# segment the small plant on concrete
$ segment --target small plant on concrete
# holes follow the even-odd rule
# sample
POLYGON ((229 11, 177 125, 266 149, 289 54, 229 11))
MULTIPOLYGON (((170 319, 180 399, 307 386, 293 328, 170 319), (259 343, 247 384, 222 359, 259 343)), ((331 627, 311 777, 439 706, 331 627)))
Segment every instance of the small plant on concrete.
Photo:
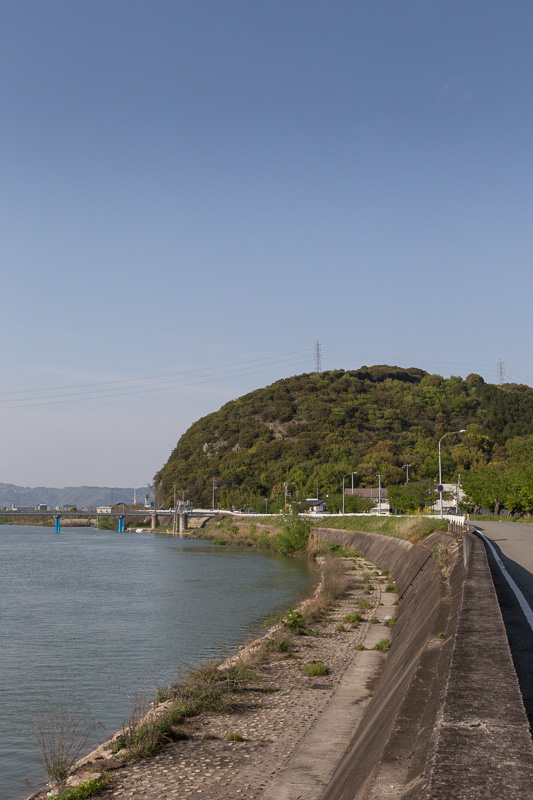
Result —
POLYGON ((336 630, 338 632, 343 632, 346 630, 345 626, 341 623, 337 625, 336 630))
POLYGON ((361 651, 366 650, 366 648, 363 644, 359 644, 355 646, 355 649, 361 651))
POLYGON ((69 788, 62 792, 60 796, 60 800, 84 800, 85 798, 89 798, 97 794, 105 787, 108 782, 108 776, 104 774, 98 779, 93 779, 84 782, 75 787, 69 788))
POLYGON ((391 646, 391 640, 387 638, 386 639, 382 639, 375 645, 373 649, 376 650, 385 652, 389 650, 391 646))
POLYGON ((214 734, 207 732, 205 732, 202 738, 205 740, 217 740, 219 737, 214 734))
POLYGON ((398 592, 398 588, 396 586, 392 585, 387 585, 385 588, 385 592, 387 593, 391 593, 398 592))
POLYGON ((323 662, 319 661, 314 661, 304 665, 303 668, 307 675, 312 676, 319 676, 326 675, 328 671, 326 666, 323 662))
POLYGON ((301 611, 288 610, 281 620, 282 624, 289 629, 297 633, 302 633, 307 632, 307 620, 305 616, 301 611))
POLYGON ((241 734, 237 732, 232 732, 234 733, 229 733, 227 736, 227 740, 231 742, 231 741, 236 742, 243 742, 244 738, 241 734))
POLYGON ((365 609, 370 609, 373 605, 367 601, 363 599, 357 602, 357 604, 360 608, 365 609))
POLYGON ((343 618, 343 622, 355 623, 359 623, 363 620, 363 616, 358 612, 354 612, 347 615, 343 618))
POLYGON ((376 617, 375 616, 371 618, 370 621, 373 624, 377 624, 381 621, 376 617))
POLYGON ((275 636, 266 641, 263 645, 263 649, 264 653, 274 652, 285 653, 290 652, 290 643, 288 639, 284 638, 279 638, 275 636))
POLYGON ((392 617, 389 619, 385 620, 385 625, 389 627, 390 628, 394 627, 397 621, 397 619, 396 617, 392 617))
POLYGON ((34 716, 32 731, 36 739, 39 751, 39 759, 51 779, 60 781, 65 779, 82 752, 90 743, 96 729, 101 725, 92 720, 88 707, 81 701, 73 711, 63 706, 52 710, 42 710, 34 716))

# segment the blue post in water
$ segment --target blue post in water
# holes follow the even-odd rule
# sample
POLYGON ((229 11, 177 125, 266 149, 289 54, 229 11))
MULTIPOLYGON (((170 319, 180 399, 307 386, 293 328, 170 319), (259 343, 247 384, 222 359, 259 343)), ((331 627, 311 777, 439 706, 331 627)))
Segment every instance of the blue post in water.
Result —
POLYGON ((118 532, 125 532, 125 519, 124 515, 120 515, 118 521, 118 532))
POLYGON ((60 532, 60 515, 56 515, 55 518, 55 532, 58 533, 60 532))

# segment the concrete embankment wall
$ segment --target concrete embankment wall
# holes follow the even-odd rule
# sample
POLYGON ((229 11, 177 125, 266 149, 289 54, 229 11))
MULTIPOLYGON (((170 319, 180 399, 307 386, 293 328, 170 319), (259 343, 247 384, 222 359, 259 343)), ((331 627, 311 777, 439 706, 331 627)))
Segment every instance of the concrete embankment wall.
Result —
POLYGON ((358 549, 378 567, 389 570, 399 589, 398 620, 392 635, 393 643, 371 702, 347 752, 324 793, 324 800, 377 800, 387 798, 446 800, 485 800, 492 797, 528 800, 533 796, 533 746, 482 541, 470 533, 458 547, 450 547, 449 580, 433 556, 430 548, 441 542, 452 543, 447 534, 434 534, 421 546, 377 534, 316 529, 320 538, 358 549))

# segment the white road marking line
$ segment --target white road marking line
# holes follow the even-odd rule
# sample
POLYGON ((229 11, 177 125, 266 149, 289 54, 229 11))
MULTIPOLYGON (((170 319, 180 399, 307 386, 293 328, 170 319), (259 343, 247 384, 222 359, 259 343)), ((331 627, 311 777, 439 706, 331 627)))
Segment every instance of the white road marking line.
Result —
POLYGON ((482 533, 479 529, 475 528, 476 532, 482 537, 484 541, 489 547, 503 576, 506 580, 514 594, 533 632, 533 611, 521 591, 508 571, 489 538, 482 533))

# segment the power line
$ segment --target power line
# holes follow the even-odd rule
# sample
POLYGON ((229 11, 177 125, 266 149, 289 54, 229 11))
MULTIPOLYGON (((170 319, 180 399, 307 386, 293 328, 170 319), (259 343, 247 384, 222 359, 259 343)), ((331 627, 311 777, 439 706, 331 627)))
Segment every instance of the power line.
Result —
POLYGON ((63 391, 71 389, 77 389, 88 388, 96 386, 113 386, 119 384, 134 383, 140 381, 146 381, 157 380, 163 378, 170 378, 181 375, 189 375, 200 372, 201 373, 218 372, 224 369, 242 366, 249 364, 253 366, 257 365, 261 362, 307 353, 310 357, 310 349, 304 349, 276 355, 219 365, 214 367, 198 368, 183 371, 175 373, 166 373, 161 375, 149 376, 91 383, 62 386, 48 387, 44 389, 23 389, 0 392, 0 395, 17 395, 50 391, 63 391))
POLYGON ((196 380, 185 383, 181 381, 174 381, 169 385, 161 384, 157 385, 143 384, 151 388, 132 387, 125 389, 113 389, 74 393, 66 395, 54 395, 42 398, 24 399, 24 402, 16 403, 9 401, 2 401, 10 405, 0 405, 3 410, 28 407, 34 407, 89 400, 97 400, 129 395, 149 393, 193 386, 205 383, 209 383, 268 372, 274 367, 279 367, 280 363, 286 366, 302 366, 309 363, 309 359, 305 360, 288 361, 268 365, 256 370, 236 371, 230 373, 200 377, 196 380))

